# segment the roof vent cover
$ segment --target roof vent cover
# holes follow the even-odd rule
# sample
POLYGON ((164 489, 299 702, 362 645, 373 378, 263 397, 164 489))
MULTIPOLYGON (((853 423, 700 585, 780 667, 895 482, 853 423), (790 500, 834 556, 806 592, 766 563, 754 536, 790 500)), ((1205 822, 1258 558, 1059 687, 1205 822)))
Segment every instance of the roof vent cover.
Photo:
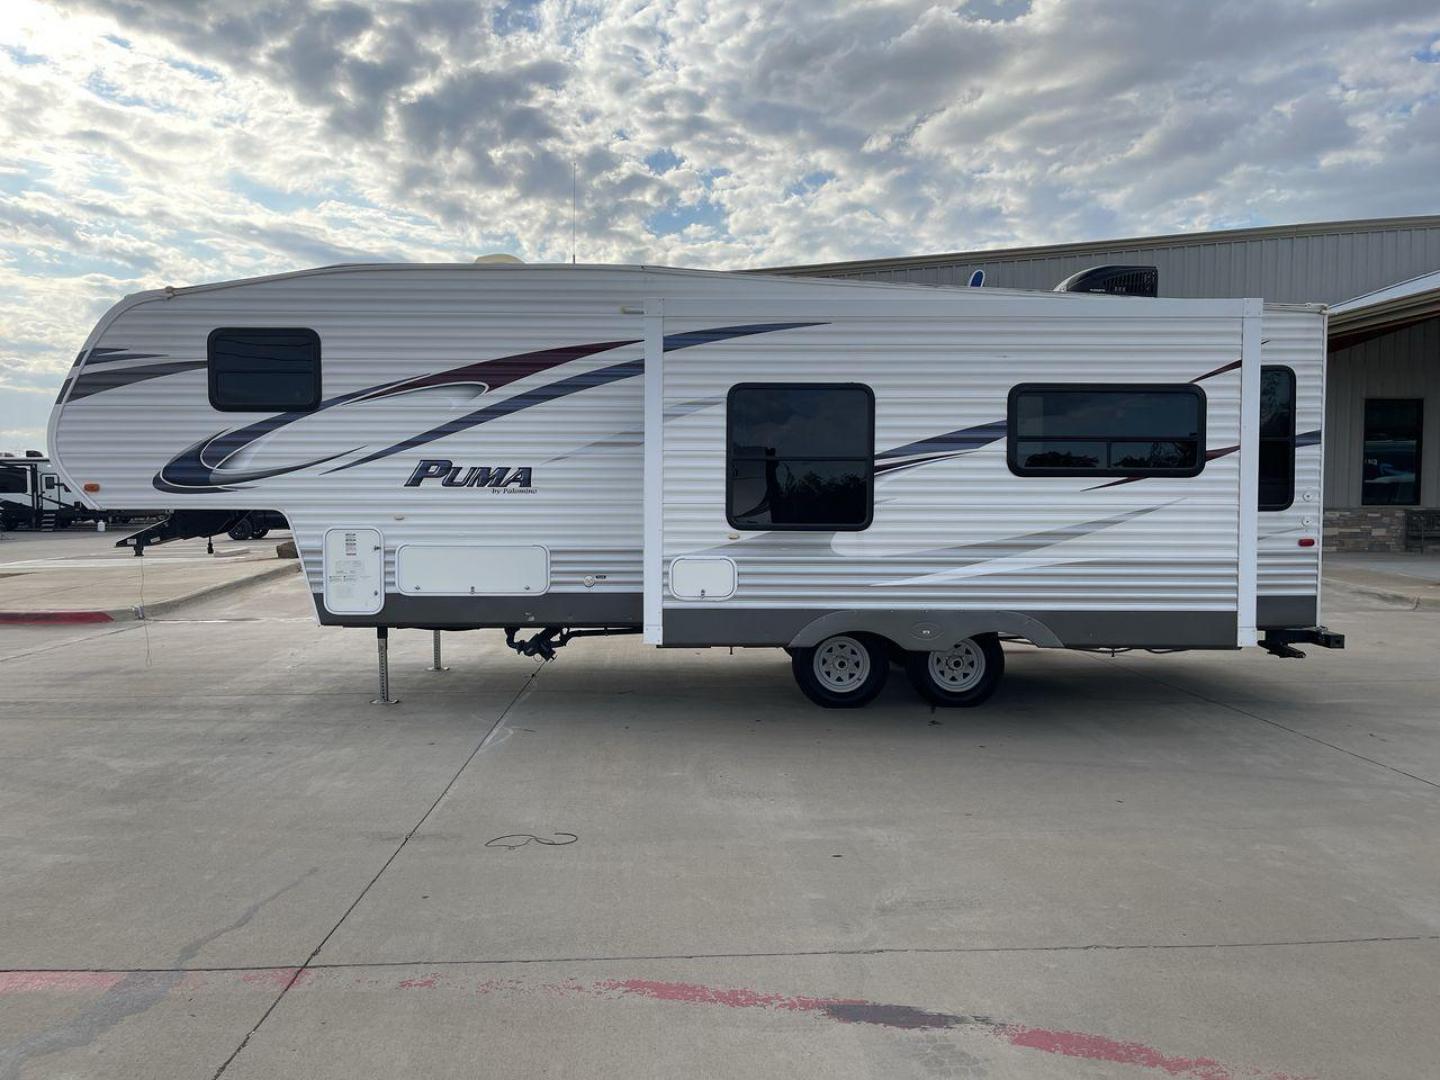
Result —
POLYGON ((1158 296, 1158 269, 1152 266, 1122 265, 1103 265, 1081 271, 1067 278, 1054 288, 1055 292, 1077 292, 1152 297, 1158 296))

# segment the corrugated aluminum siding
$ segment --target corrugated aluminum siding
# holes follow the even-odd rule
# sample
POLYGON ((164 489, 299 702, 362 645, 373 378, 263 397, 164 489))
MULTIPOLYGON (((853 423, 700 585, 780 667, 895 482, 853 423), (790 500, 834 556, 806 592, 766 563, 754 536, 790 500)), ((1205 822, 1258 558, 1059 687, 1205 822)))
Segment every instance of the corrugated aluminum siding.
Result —
POLYGON ((1361 506, 1365 400, 1369 398, 1421 398, 1425 399, 1421 455, 1421 493, 1423 505, 1440 506, 1440 319, 1433 319, 1330 354, 1325 433, 1325 502, 1331 507, 1357 507, 1361 506))
POLYGON ((1101 264, 1136 263, 1158 267, 1161 295, 1175 297, 1259 297, 1271 302, 1312 302, 1335 303, 1440 268, 1440 217, 1397 219, 1394 223, 1371 222, 1199 234, 1193 240, 1173 237, 1068 245, 1062 250, 966 252, 932 258, 809 266, 781 272, 869 281, 964 287, 975 270, 985 270, 985 286, 1048 290, 1073 273, 1101 264))
POLYGON ((550 549, 553 592, 637 593, 640 589, 641 382, 637 374, 499 418, 352 469, 333 471, 332 454, 348 462, 465 416, 492 399, 543 393, 546 385, 642 357, 640 305, 646 296, 832 295, 836 283, 760 279, 717 273, 556 266, 390 266, 334 268, 138 297, 121 304, 90 346, 134 352, 136 358, 111 361, 90 353, 72 377, 100 369, 122 375, 160 362, 187 361, 191 368, 58 403, 52 422, 54 448, 69 477, 99 484, 104 507, 274 509, 287 515, 313 590, 320 590, 322 535, 328 527, 376 527, 384 537, 386 590, 394 591, 395 550, 403 544, 542 543, 550 549), (328 399, 488 359, 592 342, 631 342, 536 373, 490 393, 466 383, 315 411, 232 454, 228 466, 260 469, 314 461, 315 466, 206 492, 165 493, 151 483, 166 462, 219 433, 267 421, 266 412, 216 412, 209 403, 205 365, 209 332, 227 326, 307 327, 321 337, 323 396, 328 399), (404 485, 423 458, 448 459, 461 466, 534 468, 534 492, 404 485))
MULTIPOLYGON (((1240 455, 1230 452, 1208 462, 1199 476, 1120 483, 1092 477, 1017 477, 1007 468, 1005 438, 917 468, 876 477, 874 523, 862 532, 736 532, 725 520, 725 395, 732 384, 747 381, 860 382, 870 386, 876 398, 875 441, 879 452, 1006 420, 1010 388, 1024 382, 1156 383, 1186 385, 1235 361, 1242 345, 1239 316, 1150 314, 1143 302, 1078 297, 1060 305, 1050 296, 1012 297, 1013 306, 1000 313, 989 298, 965 294, 928 317, 824 315, 824 324, 667 356, 664 367, 665 429, 663 482, 664 556, 728 556, 739 566, 737 594, 720 604, 665 599, 665 609, 896 608, 1235 611, 1240 455)), ((1239 443, 1241 374, 1234 370, 1203 379, 1209 449, 1233 448, 1239 443)), ((666 334, 702 328, 705 320, 666 316, 666 334)))
MULTIPOLYGON (((1260 512, 1258 523, 1258 588, 1261 596, 1313 596, 1319 592, 1321 545, 1304 548, 1297 543, 1302 537, 1319 538, 1322 530, 1322 459, 1328 451, 1322 443, 1301 439, 1295 455, 1294 500, 1286 510, 1260 512)), ((1325 392, 1325 317, 1318 311, 1266 310, 1262 346, 1262 364, 1289 367, 1295 374, 1296 434, 1301 435, 1321 429, 1325 392)))

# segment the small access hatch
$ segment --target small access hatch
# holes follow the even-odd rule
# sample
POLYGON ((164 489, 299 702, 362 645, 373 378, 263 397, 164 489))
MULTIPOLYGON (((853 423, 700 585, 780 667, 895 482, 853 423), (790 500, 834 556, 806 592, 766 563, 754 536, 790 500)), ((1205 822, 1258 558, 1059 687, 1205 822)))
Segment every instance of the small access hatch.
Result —
POLYGON ((735 561, 724 557, 680 557, 672 561, 670 568, 670 592, 679 600, 722 600, 734 595, 737 585, 737 574, 735 561))
POLYGON ((335 614, 374 614, 382 609, 384 602, 384 553, 381 532, 371 528, 332 528, 325 533, 323 544, 324 572, 323 598, 326 609, 335 614))

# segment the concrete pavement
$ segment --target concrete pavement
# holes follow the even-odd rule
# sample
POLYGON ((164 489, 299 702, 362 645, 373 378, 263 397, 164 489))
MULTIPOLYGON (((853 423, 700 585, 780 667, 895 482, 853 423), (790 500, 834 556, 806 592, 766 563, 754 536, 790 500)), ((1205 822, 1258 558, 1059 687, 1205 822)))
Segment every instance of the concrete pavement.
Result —
POLYGON ((1440 556, 1413 552, 1400 553, 1326 553, 1322 559, 1327 586, 1336 594, 1351 594, 1393 602, 1417 610, 1440 610, 1440 556))
POLYGON ((303 586, 288 578, 214 599, 166 619, 101 629, 0 628, 0 673, 8 697, 0 741, 0 1080, 40 1077, 674 1076, 1141 1078, 1430 1077, 1440 1056, 1440 716, 1440 616, 1354 595, 1325 613, 1350 648, 1293 662, 1249 653, 1106 657, 1010 648, 1006 684, 983 709, 932 713, 896 673, 876 705, 853 714, 819 711, 799 697, 779 652, 651 651, 629 638, 576 642, 543 668, 503 650, 496 634, 446 634, 447 673, 429 673, 429 634, 391 635, 396 707, 375 708, 371 635, 314 627, 303 586))
POLYGON ((277 559, 274 539, 237 543, 222 537, 214 545, 214 554, 207 553, 205 539, 177 541, 150 549, 143 558, 136 558, 130 550, 114 548, 115 541, 135 528, 100 533, 78 528, 54 533, 10 532, 0 542, 0 622, 106 622, 131 619, 170 611, 201 598, 261 580, 298 572, 298 561, 277 559))

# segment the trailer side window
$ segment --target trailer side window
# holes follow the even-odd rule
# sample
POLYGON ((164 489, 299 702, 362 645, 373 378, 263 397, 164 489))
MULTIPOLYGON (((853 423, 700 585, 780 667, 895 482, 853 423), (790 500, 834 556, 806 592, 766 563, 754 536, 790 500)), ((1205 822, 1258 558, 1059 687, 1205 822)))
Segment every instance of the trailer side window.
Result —
POLYGON ((300 328, 224 328, 211 331, 207 346, 210 401, 213 407, 222 411, 309 411, 317 407, 321 394, 320 339, 313 330, 300 328))
POLYGON ((11 493, 22 494, 28 492, 28 487, 25 471, 18 468, 0 467, 0 493, 11 493))
POLYGON ((1259 458, 1259 492, 1258 509, 1262 511, 1280 511, 1290 508, 1294 498, 1294 483, 1296 420, 1295 411, 1296 383, 1295 374, 1290 368, 1281 366, 1263 366, 1262 371, 1261 390, 1259 458))
POLYGON ((1106 476, 1129 477, 1198 475, 1204 467, 1205 394, 1193 385, 1029 384, 1014 387, 1009 394, 1007 453, 1010 470, 1020 476, 1106 476))
POLYGON ((863 530, 870 525, 873 507, 874 431, 874 396, 869 387, 861 384, 751 383, 732 386, 727 399, 727 519, 733 528, 745 530, 863 530))

